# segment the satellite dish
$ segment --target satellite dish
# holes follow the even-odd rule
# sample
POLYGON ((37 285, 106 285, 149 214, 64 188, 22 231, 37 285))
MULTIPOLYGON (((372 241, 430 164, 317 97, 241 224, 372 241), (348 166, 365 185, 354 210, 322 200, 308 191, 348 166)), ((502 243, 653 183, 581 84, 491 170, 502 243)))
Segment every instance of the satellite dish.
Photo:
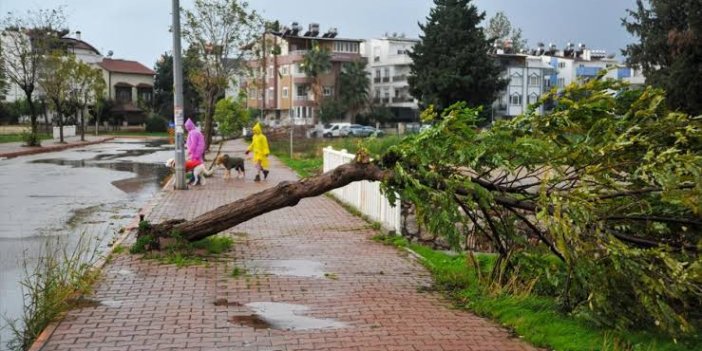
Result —
POLYGON ((111 50, 109 50, 107 54, 107 56, 111 58, 113 55, 113 51, 111 50))

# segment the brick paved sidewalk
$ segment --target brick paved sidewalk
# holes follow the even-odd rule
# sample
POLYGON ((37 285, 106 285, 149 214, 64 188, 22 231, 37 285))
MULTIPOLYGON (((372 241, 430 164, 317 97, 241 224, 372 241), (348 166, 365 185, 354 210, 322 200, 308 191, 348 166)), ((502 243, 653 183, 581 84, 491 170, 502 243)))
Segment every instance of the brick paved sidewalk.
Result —
MULTIPOLYGON (((72 311, 58 327, 42 350, 306 350, 534 350, 494 324, 467 312, 452 309, 449 302, 437 294, 422 292, 431 282, 429 275, 419 264, 397 250, 368 240, 375 234, 367 223, 351 215, 329 198, 319 197, 302 201, 295 207, 275 211, 238 226, 228 233, 236 238, 235 250, 228 256, 205 267, 176 268, 123 255, 105 268, 105 278, 98 287, 94 297, 101 305, 72 311), (289 307, 296 310, 292 323, 283 310, 289 307), (231 274, 235 267, 246 270, 247 274, 235 277, 231 274), (266 316, 265 320, 256 317, 256 311, 266 316)), ((155 222, 173 218, 189 218, 282 181, 296 178, 292 172, 273 158, 271 176, 267 182, 253 183, 253 166, 247 163, 247 180, 223 180, 221 170, 204 186, 185 192, 166 191, 161 193, 148 219, 155 222)), ((223 149, 229 153, 242 156, 245 144, 231 141, 223 149)))

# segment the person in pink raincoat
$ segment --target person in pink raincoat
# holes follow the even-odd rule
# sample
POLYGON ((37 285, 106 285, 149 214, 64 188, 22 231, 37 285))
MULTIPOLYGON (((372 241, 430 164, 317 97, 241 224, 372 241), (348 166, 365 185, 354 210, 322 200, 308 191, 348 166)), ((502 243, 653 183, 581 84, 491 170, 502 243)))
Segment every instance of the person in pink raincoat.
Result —
POLYGON ((186 168, 188 166, 195 167, 203 162, 203 156, 205 149, 205 142, 204 137, 200 130, 196 126, 194 122, 189 118, 185 123, 185 128, 188 133, 186 144, 188 155, 188 160, 186 163, 186 168))

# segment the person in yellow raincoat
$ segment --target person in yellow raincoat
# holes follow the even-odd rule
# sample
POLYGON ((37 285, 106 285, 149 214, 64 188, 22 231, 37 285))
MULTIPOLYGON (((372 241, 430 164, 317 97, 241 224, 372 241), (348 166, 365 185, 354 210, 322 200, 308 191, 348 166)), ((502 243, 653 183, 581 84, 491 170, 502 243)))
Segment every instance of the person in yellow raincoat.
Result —
POLYGON ((247 156, 251 152, 253 152, 253 161, 257 169, 257 174, 254 180, 261 181, 260 174, 262 171, 265 179, 267 179, 269 172, 269 165, 268 156, 270 152, 268 142, 266 136, 262 132, 262 126, 257 122, 256 125, 252 128, 253 134, 252 142, 246 152, 247 156))

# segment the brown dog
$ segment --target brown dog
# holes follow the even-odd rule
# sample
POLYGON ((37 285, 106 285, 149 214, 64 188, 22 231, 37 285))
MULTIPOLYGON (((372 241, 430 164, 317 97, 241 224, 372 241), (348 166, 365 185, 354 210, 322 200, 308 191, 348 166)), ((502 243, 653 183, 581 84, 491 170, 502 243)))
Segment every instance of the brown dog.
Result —
POLYGON ((245 172, 244 159, 239 157, 232 157, 226 154, 218 156, 215 160, 215 165, 222 166, 226 171, 224 178, 227 179, 231 177, 231 170, 234 169, 237 171, 237 179, 241 176, 245 177, 245 172))

